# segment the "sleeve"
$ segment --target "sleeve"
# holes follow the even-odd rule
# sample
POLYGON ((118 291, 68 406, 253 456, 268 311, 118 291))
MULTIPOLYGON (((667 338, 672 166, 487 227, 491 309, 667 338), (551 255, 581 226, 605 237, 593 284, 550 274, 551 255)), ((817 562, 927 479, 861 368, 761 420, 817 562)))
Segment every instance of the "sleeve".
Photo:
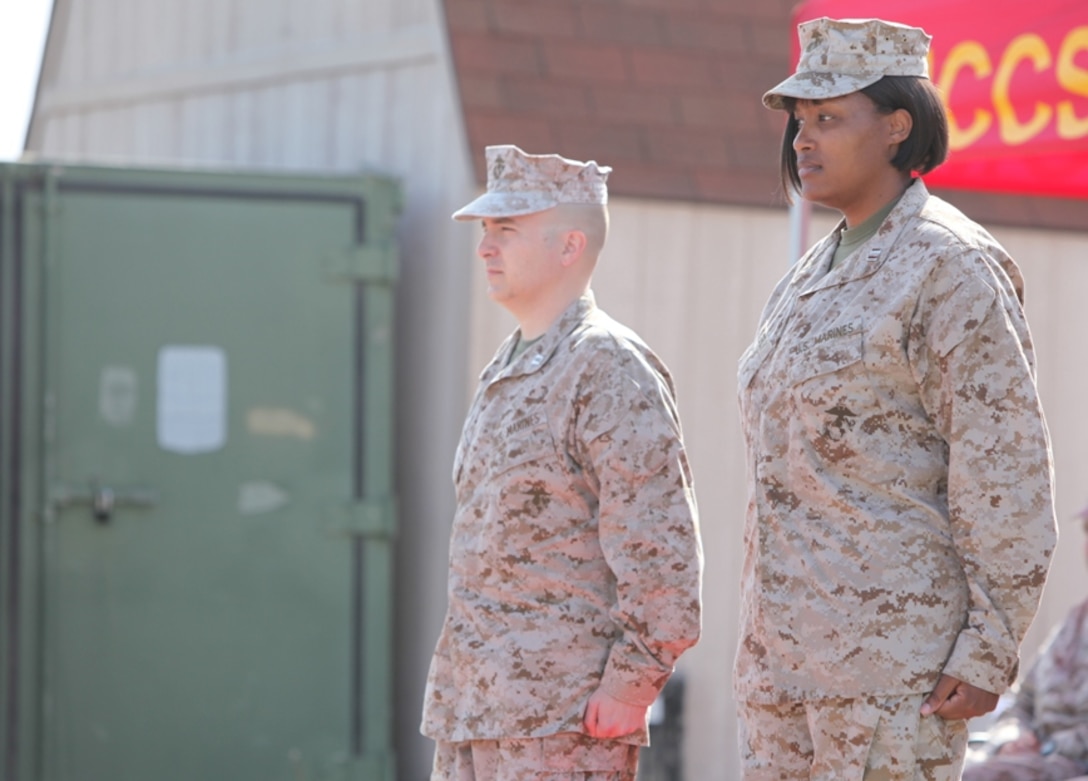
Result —
POLYGON ((920 299, 911 334, 923 404, 948 448, 947 498, 951 538, 961 561, 968 589, 968 610, 943 672, 993 693, 1002 693, 1015 679, 1018 668, 1018 649, 1038 606, 1057 536, 1053 503, 1051 446, 1036 387, 1031 342, 1021 306, 1008 283, 975 249, 952 261, 938 265, 920 299))
POLYGON ((671 388, 666 378, 639 356, 632 360, 629 356, 610 367, 598 361, 580 396, 575 447, 594 474, 598 486, 599 540, 606 561, 615 578, 616 595, 611 618, 622 632, 611 648, 600 685, 613 698, 635 705, 650 705, 668 679, 679 656, 697 641, 701 628, 701 582, 703 561, 693 483, 671 388))
POLYGON ((1088 666, 1088 649, 1084 641, 1084 629, 1088 612, 1088 602, 1083 602, 1072 610, 1044 645, 1039 658, 1032 668, 1032 672, 1045 668, 1048 674, 1028 675, 1033 683, 1033 699, 1039 704, 1032 714, 1034 722, 1045 726, 1061 724, 1066 726, 1050 731, 1046 738, 1053 741, 1057 751, 1064 757, 1081 761, 1088 760, 1088 704, 1084 697, 1084 672, 1088 666))
POLYGON ((1022 679, 1015 693, 1015 697, 1009 707, 999 713, 993 732, 999 732, 1002 725, 1015 725, 1017 732, 1034 731, 1035 715, 1036 676, 1038 668, 1037 662, 1022 679))
POLYGON ((1053 741, 1057 752, 1064 757, 1084 762, 1088 759, 1088 724, 1079 724, 1074 727, 1058 731, 1052 734, 1049 739, 1053 741))

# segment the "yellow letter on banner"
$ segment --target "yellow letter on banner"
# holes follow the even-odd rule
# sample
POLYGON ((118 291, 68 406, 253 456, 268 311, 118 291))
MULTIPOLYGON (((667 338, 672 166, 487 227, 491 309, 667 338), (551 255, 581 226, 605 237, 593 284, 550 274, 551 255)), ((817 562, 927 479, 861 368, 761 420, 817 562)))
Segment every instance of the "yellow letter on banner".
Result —
POLYGON ((945 97, 949 128, 949 143, 952 150, 963 149, 978 140, 989 128, 992 122, 992 115, 987 111, 976 109, 971 125, 961 130, 950 107, 952 102, 952 88, 960 70, 969 66, 978 78, 983 79, 991 75, 992 67, 988 54, 981 44, 973 41, 964 41, 954 46, 942 66, 938 87, 945 97))
POLYGON ((1009 86, 1017 65, 1021 60, 1030 59, 1038 72, 1051 66, 1051 54, 1042 38, 1034 33, 1025 33, 1013 39, 1001 60, 993 83, 993 101, 998 114, 1000 135, 1003 141, 1010 145, 1023 144, 1042 131, 1052 116, 1053 110, 1050 106, 1036 101, 1034 116, 1026 123, 1019 123, 1009 93, 1009 86))
MULTIPOLYGON (((1072 94, 1088 97, 1088 70, 1076 67, 1075 60, 1077 53, 1088 51, 1088 27, 1082 26, 1072 30, 1064 40, 1059 51, 1056 73, 1059 85, 1072 94)), ((1075 139, 1088 135, 1088 117, 1082 118, 1076 117, 1071 99, 1059 102, 1057 109, 1057 128, 1058 136, 1063 139, 1075 139)))

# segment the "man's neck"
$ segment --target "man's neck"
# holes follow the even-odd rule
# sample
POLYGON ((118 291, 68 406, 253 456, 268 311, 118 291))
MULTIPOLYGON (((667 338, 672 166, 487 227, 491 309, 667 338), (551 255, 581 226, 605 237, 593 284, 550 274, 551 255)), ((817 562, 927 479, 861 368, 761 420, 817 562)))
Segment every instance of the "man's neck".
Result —
POLYGON ((557 296, 547 302, 541 302, 530 311, 522 312, 512 312, 519 325, 522 339, 528 341, 536 339, 543 335, 562 316, 565 311, 589 289, 589 284, 571 294, 557 296))

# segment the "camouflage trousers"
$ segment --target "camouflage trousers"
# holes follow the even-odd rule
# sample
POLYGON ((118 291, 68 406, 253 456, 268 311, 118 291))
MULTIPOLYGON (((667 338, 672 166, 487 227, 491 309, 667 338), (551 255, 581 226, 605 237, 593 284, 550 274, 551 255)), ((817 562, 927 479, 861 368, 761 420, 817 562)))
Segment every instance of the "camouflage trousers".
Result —
POLYGON ((635 781, 639 747, 613 741, 597 740, 577 733, 563 733, 535 739, 485 740, 454 743, 439 741, 436 748, 431 781, 635 781))
POLYGON ((924 695, 815 700, 778 705, 739 702, 739 741, 743 781, 952 781, 959 780, 967 745, 967 729, 964 721, 947 721, 935 716, 920 716, 924 695))
POLYGON ((1038 754, 1025 754, 1027 755, 992 756, 976 764, 969 764, 963 775, 964 781, 1065 781, 1082 776, 1086 771, 1081 763, 1056 754, 1044 757, 1038 754))

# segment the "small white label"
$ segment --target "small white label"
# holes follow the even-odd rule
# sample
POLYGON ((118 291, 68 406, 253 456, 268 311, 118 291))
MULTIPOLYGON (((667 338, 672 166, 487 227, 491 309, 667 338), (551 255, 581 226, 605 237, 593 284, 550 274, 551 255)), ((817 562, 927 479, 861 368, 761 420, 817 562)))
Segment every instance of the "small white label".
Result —
POLYGON ((124 426, 132 423, 137 408, 138 396, 138 382, 136 373, 131 367, 107 366, 102 368, 100 376, 99 399, 99 412, 102 419, 113 426, 124 426))
POLYGON ((289 495, 282 488, 268 481, 255 480, 244 483, 239 487, 238 502, 238 512, 242 515, 256 515, 270 512, 280 509, 288 503, 289 495))
POLYGON ((256 407, 249 410, 247 414, 247 427, 250 434, 273 437, 291 437, 310 441, 315 435, 315 426, 313 422, 303 415, 287 408, 265 407, 256 407))
POLYGON ((227 418, 227 366, 225 353, 221 348, 202 346, 167 346, 160 350, 158 358, 158 376, 157 437, 159 446, 165 450, 185 454, 200 454, 220 449, 225 445, 227 418))

